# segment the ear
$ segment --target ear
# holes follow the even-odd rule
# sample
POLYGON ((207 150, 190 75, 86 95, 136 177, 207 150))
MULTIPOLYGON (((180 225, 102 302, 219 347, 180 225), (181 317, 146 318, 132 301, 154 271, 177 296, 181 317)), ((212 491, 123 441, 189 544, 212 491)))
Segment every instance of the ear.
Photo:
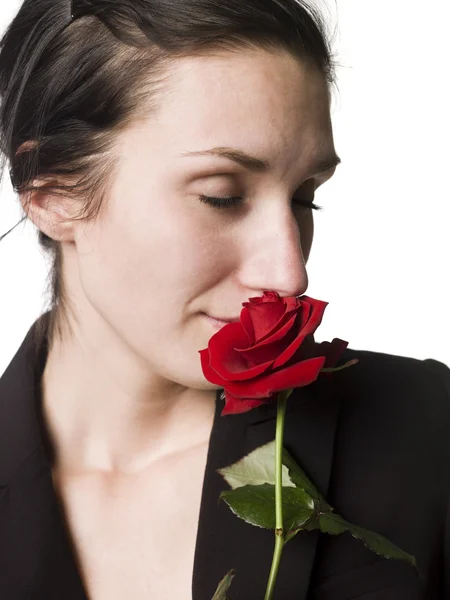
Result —
POLYGON ((20 194, 20 200, 23 208, 28 217, 36 226, 41 231, 54 240, 60 242, 73 242, 75 235, 75 229, 81 222, 69 220, 74 213, 75 204, 73 200, 61 195, 56 195, 51 193, 47 188, 55 181, 39 181, 35 180, 32 185, 38 188, 32 191, 27 191, 20 194))
MULTIPOLYGON (((70 221, 69 219, 75 206, 74 201, 61 195, 52 194, 48 189, 50 185, 60 183, 52 178, 47 178, 41 179, 37 179, 33 181, 33 187, 38 188, 32 191, 27 191, 19 194, 20 201, 25 212, 30 220, 34 223, 36 227, 50 238, 60 242, 69 242, 74 241, 74 229, 81 221, 70 221)), ((31 141, 22 143, 15 155, 29 151, 35 146, 35 142, 31 141)))

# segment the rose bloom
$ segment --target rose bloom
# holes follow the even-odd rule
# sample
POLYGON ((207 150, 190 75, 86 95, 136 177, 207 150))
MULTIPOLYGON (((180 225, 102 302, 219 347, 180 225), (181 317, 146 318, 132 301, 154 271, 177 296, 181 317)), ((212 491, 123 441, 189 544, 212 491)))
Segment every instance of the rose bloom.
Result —
POLYGON ((240 322, 228 324, 212 337, 206 349, 200 351, 203 372, 210 382, 222 385, 225 389, 225 406, 221 415, 242 413, 270 401, 278 391, 307 385, 316 380, 322 367, 332 367, 348 345, 345 341, 335 338, 332 343, 324 342, 316 345, 313 334, 322 321, 324 311, 328 303, 305 296, 301 300, 296 298, 282 298, 275 292, 268 291, 261 297, 249 298, 241 312, 240 322))

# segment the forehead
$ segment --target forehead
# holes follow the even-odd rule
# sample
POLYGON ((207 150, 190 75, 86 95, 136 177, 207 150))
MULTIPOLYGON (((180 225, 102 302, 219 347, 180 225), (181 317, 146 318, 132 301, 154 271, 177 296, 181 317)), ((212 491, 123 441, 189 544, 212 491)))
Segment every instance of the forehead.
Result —
POLYGON ((253 149, 263 155, 283 154, 284 158, 290 150, 298 158, 302 153, 322 154, 333 147, 328 87, 324 76, 315 69, 306 65, 287 52, 245 49, 238 52, 226 52, 204 56, 188 57, 178 60, 171 69, 170 75, 169 92, 161 104, 154 124, 161 134, 169 135, 174 145, 185 151, 191 147, 240 146, 253 149))

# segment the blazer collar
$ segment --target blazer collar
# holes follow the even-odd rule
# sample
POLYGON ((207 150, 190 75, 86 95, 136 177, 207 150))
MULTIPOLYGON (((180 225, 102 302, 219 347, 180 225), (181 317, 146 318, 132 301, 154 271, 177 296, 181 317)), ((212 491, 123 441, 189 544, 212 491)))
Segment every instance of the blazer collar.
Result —
MULTIPOLYGON (((0 537, 0 563, 7 566, 0 571, 0 597, 28 598, 30 593, 49 599, 87 600, 88 596, 81 580, 74 553, 52 480, 50 450, 40 414, 40 383, 49 350, 45 342, 35 356, 35 323, 28 332, 23 342, 0 381, 0 526, 6 514, 6 536, 0 537)), ((216 469, 232 464, 259 446, 275 438, 276 404, 268 404, 239 415, 220 416, 225 402, 219 398, 223 390, 219 389, 216 395, 216 409, 209 447, 203 485, 192 582, 193 600, 211 600, 218 583, 231 568, 236 573, 229 591, 233 600, 264 597, 273 554, 274 537, 273 532, 249 525, 234 515, 224 501, 219 499, 220 492, 230 488, 216 469)), ((340 405, 338 396, 333 393, 333 381, 325 375, 308 387, 295 389, 288 401, 283 444, 304 469, 325 497, 329 486, 335 435, 340 405)), ((277 580, 277 590, 284 600, 306 600, 319 533, 315 531, 298 533, 284 548, 277 580)), ((49 312, 39 317, 47 323, 49 312)))
MULTIPOLYGON (((13 598, 20 600, 35 598, 78 600, 87 600, 66 529, 63 515, 53 486, 49 447, 40 416, 40 380, 43 373, 48 352, 47 343, 42 344, 36 355, 35 329, 37 321, 29 330, 19 349, 0 380, 0 530, 4 524, 5 535, 0 536, 0 598, 13 598)), ((50 312, 40 316, 47 326, 50 312)))

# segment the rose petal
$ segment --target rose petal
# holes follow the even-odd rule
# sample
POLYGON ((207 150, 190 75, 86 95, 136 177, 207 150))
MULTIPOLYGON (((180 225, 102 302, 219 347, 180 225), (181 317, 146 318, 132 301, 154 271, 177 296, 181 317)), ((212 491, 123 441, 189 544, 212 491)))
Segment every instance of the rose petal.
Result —
POLYGON ((247 308, 252 322, 255 342, 264 337, 277 326, 280 320, 283 316, 285 312, 285 304, 281 302, 274 304, 261 304, 247 308))
POLYGON ((203 373, 206 379, 210 382, 223 387, 229 382, 224 379, 212 369, 209 364, 210 360, 210 354, 208 349, 204 349, 199 351, 201 361, 201 365, 203 373))
POLYGON ((326 303, 321 302, 312 306, 312 314, 306 326, 300 329, 300 334, 278 357, 275 361, 272 367, 274 369, 282 366, 292 358, 304 341, 305 337, 314 333, 322 320, 324 312, 326 307, 326 303))
POLYGON ((271 372, 258 378, 254 378, 251 381, 239 383, 229 383, 223 386, 232 395, 239 398, 266 398, 273 393, 288 389, 305 386, 315 381, 318 377, 325 361, 325 357, 321 356, 306 360, 275 372, 271 372))
POLYGON ((335 366, 343 353, 348 346, 348 342, 345 341, 338 338, 334 338, 331 343, 327 341, 321 342, 319 345, 318 353, 319 352, 326 357, 324 368, 331 368, 335 366))
POLYGON ((221 416, 232 414, 239 414, 250 411, 250 410, 268 402, 265 401, 252 399, 244 399, 236 398, 230 394, 225 393, 226 403, 221 413, 221 416))
MULTIPOLYGON (((289 338, 286 339, 290 330, 293 328, 297 316, 295 313, 273 336, 266 340, 258 342, 248 349, 242 348, 236 348, 247 360, 253 364, 258 364, 263 361, 274 360, 283 352, 289 342, 289 338)), ((295 335, 295 331, 293 331, 293 335, 295 335)))
POLYGON ((255 334, 251 317, 249 311, 243 308, 240 315, 240 319, 242 326, 248 337, 249 342, 247 346, 248 347, 252 346, 255 341, 255 334))
POLYGON ((259 376, 271 367, 273 361, 270 360, 256 366, 250 366, 240 352, 236 351, 234 345, 242 343, 246 335, 242 328, 240 323, 230 323, 224 327, 211 337, 208 344, 208 348, 210 355, 208 366, 218 374, 224 381, 236 381, 247 380, 259 376))

